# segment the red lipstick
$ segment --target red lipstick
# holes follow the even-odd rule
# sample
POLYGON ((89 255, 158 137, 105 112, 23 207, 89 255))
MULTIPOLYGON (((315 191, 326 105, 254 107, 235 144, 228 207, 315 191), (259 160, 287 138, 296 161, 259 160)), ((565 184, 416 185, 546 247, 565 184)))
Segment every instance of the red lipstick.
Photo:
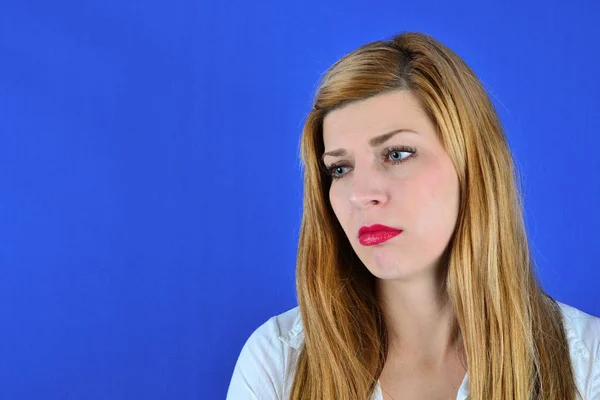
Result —
POLYGON ((364 226, 360 228, 358 234, 360 243, 365 246, 370 246, 379 244, 388 240, 402 233, 402 230, 378 224, 375 224, 368 227, 364 226))

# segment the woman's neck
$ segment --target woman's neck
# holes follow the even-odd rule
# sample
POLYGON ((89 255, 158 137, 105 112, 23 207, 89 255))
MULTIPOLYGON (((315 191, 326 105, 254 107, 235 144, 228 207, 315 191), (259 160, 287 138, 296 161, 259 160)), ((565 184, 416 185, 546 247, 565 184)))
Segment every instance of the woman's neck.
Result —
POLYGON ((463 347, 462 341, 455 314, 445 290, 439 280, 424 275, 407 280, 384 280, 378 279, 376 286, 378 300, 383 313, 388 333, 388 351, 397 355, 402 355, 402 358, 434 364, 442 363, 448 354, 454 354, 458 349, 463 347))

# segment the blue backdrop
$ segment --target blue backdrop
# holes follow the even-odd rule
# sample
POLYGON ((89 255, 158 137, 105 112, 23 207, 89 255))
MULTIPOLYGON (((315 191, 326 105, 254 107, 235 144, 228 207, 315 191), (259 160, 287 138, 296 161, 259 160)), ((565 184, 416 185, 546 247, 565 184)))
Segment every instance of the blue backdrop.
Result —
POLYGON ((600 6, 595 1, 545 2, 415 1, 270 2, 145 1, 2 0, 0 10, 0 399, 223 399, 239 352, 248 335, 269 317, 296 306, 294 273, 303 191, 299 155, 300 131, 320 75, 338 58, 362 44, 408 30, 425 31, 449 46, 469 63, 493 95, 524 180, 526 219, 543 286, 557 299, 600 316, 600 247, 598 243, 600 192, 600 81, 597 75, 600 6))

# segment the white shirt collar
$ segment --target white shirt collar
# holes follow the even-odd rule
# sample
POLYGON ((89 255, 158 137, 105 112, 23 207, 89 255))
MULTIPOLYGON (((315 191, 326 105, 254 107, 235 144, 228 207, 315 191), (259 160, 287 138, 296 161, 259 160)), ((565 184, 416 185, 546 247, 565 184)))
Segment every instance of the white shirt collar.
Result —
MULTIPOLYGON (((594 338, 598 338, 598 333, 594 329, 600 329, 599 323, 590 328, 590 320, 599 321, 598 319, 575 308, 559 302, 558 303, 562 311, 565 322, 565 330, 575 373, 576 384, 581 388, 585 388, 589 387, 589 382, 586 382, 586 377, 578 372, 590 365, 594 357, 594 352, 598 344, 590 342, 594 338)), ((304 335, 299 308, 298 308, 291 328, 278 337, 282 342, 295 349, 299 350, 304 340, 304 335)), ((469 378, 468 371, 458 392, 457 399, 466 399, 469 393, 469 378)))

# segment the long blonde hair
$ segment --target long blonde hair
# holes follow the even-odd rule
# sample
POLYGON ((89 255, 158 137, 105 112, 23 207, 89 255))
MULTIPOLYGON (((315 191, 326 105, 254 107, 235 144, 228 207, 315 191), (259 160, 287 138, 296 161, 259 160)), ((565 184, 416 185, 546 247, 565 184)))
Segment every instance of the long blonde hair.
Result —
POLYGON ((386 360, 388 345, 388 336, 381 308, 375 297, 375 278, 357 257, 334 214, 328 199, 330 181, 319 161, 323 152, 322 121, 328 112, 349 102, 364 99, 389 90, 409 90, 418 97, 437 128, 439 137, 454 164, 460 183, 460 208, 457 224, 447 249, 446 287, 464 343, 468 364, 470 399, 574 399, 576 389, 559 305, 537 283, 524 224, 520 184, 500 121, 487 94, 474 72, 451 50, 426 34, 405 32, 389 40, 369 43, 338 60, 325 74, 317 90, 313 108, 307 117, 301 138, 301 158, 304 170, 303 213, 297 259, 296 285, 305 338, 299 357, 292 386, 290 400, 367 400, 372 396, 386 360))

